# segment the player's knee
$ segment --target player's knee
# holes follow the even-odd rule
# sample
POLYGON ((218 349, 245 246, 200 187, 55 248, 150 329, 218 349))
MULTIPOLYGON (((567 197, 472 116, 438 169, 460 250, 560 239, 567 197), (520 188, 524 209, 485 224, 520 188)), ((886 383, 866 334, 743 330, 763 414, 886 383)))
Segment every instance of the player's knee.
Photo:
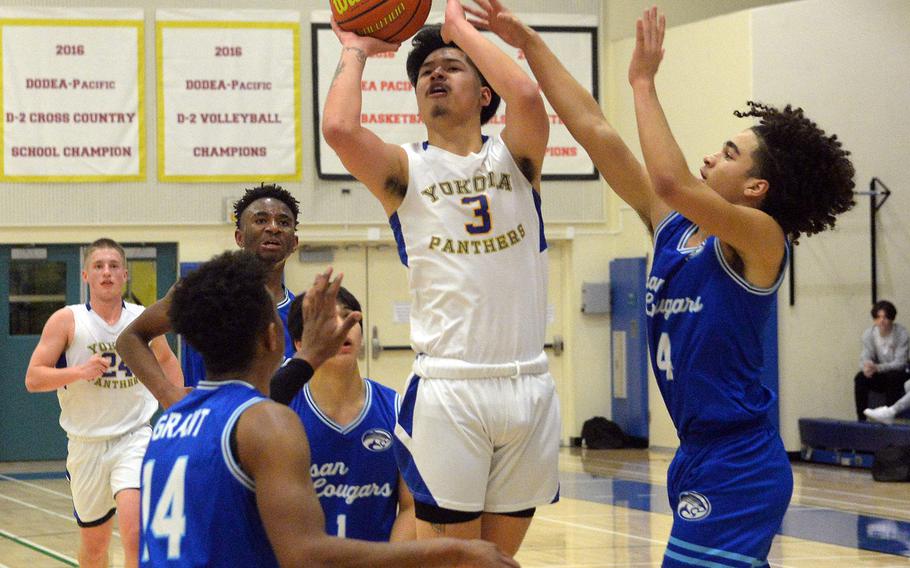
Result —
POLYGON ((415 501, 415 515, 418 520, 434 524, 453 524, 470 522, 478 518, 482 515, 482 511, 472 512, 457 511, 415 501))
POLYGON ((83 535, 80 548, 80 555, 85 562, 95 565, 107 557, 109 543, 109 539, 101 537, 87 537, 83 535))

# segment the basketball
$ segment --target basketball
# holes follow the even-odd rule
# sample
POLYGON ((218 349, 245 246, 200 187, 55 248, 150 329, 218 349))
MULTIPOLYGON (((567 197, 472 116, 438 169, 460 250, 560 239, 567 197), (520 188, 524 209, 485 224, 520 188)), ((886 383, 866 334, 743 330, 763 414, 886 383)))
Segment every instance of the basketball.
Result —
POLYGON ((401 43, 415 34, 424 24, 431 8, 432 0, 329 0, 335 21, 341 29, 353 32, 363 36, 369 36, 392 43, 401 43))

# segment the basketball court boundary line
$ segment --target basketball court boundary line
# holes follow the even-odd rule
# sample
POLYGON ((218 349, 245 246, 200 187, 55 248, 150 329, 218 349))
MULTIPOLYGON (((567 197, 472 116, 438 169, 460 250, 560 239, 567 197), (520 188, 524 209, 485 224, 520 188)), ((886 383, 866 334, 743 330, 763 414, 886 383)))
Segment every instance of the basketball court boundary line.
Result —
POLYGON ((71 495, 50 489, 27 481, 21 480, 6 474, 0 474, 0 480, 10 481, 48 493, 57 496, 70 500, 72 499, 71 495))
POLYGON ((45 547, 41 545, 19 536, 13 534, 0 528, 0 536, 8 539, 20 545, 59 561, 66 565, 78 568, 78 562, 74 559, 45 547))

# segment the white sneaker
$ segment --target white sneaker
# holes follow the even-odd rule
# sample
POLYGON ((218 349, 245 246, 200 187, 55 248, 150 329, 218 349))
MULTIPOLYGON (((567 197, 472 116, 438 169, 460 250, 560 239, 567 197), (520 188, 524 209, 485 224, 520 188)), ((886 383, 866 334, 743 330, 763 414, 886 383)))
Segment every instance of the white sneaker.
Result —
POLYGON ((886 424, 894 424, 896 413, 890 406, 881 406, 873 409, 866 409, 863 411, 865 416, 874 421, 886 424))

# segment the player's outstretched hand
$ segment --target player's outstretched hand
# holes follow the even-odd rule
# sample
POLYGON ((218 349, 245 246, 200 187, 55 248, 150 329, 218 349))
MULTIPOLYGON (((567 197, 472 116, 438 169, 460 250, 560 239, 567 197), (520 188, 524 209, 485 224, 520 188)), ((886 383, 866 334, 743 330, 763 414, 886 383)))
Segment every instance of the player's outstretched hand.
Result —
POLYGON ((473 0, 476 7, 464 5, 464 9, 471 17, 467 20, 478 29, 491 31, 512 47, 523 49, 527 42, 532 36, 533 30, 521 21, 498 0, 473 0))
POLYGON ((332 29, 338 39, 344 48, 358 49, 363 53, 365 57, 369 57, 381 53, 397 51, 400 47, 401 43, 391 43, 375 38, 367 36, 361 36, 353 32, 342 30, 337 24, 333 16, 331 22, 332 29))
POLYGON ((518 568, 521 566, 514 559, 502 553, 496 545, 490 542, 479 540, 472 540, 468 541, 464 541, 465 549, 465 553, 462 561, 458 563, 458 568, 518 568))
POLYGON ((456 40, 457 27, 464 24, 468 24, 465 14, 465 10, 459 0, 447 0, 445 11, 445 15, 444 22, 441 29, 441 37, 447 44, 456 40))
POLYGON ((333 269, 329 267, 326 271, 316 276, 313 286, 307 291, 302 303, 303 331, 301 340, 300 357, 305 360, 315 369, 328 359, 335 355, 344 342, 350 329, 359 322, 362 316, 361 312, 351 312, 342 321, 337 312, 337 296, 343 278, 343 274, 331 281, 333 269))
POLYGON ((629 70, 629 82, 633 85, 641 81, 652 82, 664 55, 663 45, 666 23, 664 14, 659 14, 655 6, 643 13, 643 17, 636 22, 636 42, 629 70))

